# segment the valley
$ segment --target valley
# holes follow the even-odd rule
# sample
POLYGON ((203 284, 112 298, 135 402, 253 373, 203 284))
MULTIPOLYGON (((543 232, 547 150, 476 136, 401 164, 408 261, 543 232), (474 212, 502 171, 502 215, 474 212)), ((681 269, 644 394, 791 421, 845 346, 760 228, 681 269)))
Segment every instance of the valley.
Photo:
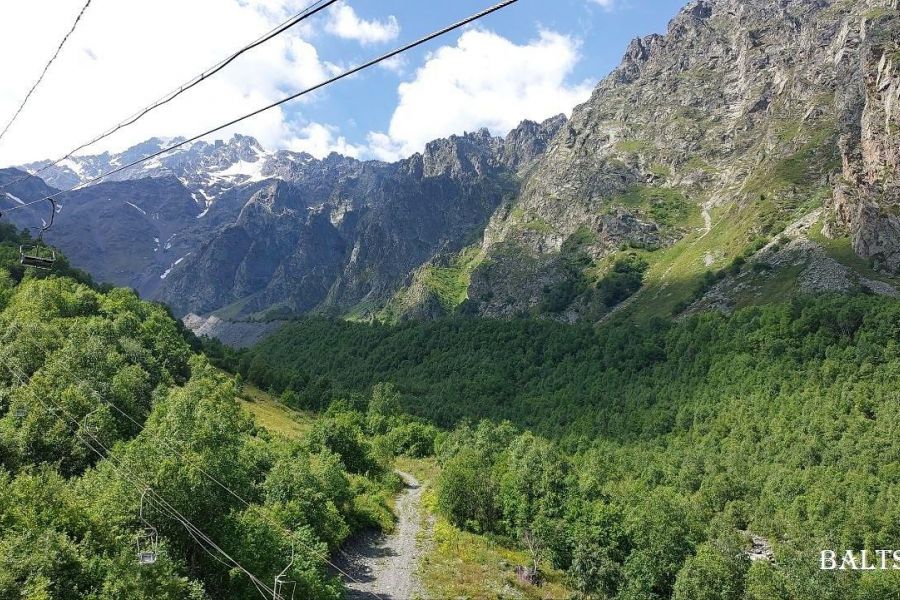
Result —
MULTIPOLYGON (((14 600, 363 600, 881 600, 900 597, 900 570, 822 569, 822 551, 867 553, 900 546, 900 68, 900 1, 890 0, 689 0, 660 33, 636 37, 596 86, 549 78, 560 94, 584 87, 581 103, 566 114, 469 131, 369 154, 324 125, 329 142, 348 151, 309 154, 297 138, 274 149, 230 129, 225 140, 155 137, 130 147, 0 168, 0 598, 14 600), (26 248, 52 253, 51 269, 28 266, 26 248), (53 222, 39 243, 35 232, 53 222)), ((461 85, 430 70, 486 41, 512 55, 522 48, 487 30, 469 28, 457 45, 428 53, 417 68, 399 61, 348 86, 399 77, 397 116, 425 78, 461 85)), ((337 37, 353 24, 400 30, 397 20, 360 21, 347 3, 318 35, 337 37)), ((529 69, 567 42, 541 26, 529 69)), ((594 1, 578 10, 610 19, 636 6, 594 1)), ((301 108, 322 110, 332 99, 323 93, 301 108)), ((577 64, 581 45, 572 37, 570 60, 577 64)))

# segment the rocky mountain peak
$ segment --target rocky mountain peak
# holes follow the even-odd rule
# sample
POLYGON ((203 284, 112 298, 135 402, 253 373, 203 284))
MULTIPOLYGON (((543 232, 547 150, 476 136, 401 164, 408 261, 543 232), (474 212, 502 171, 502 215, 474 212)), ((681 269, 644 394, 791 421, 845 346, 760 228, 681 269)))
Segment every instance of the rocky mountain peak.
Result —
POLYGON ((545 153, 551 141, 567 123, 567 117, 562 114, 550 118, 541 123, 525 120, 518 127, 508 134, 504 141, 501 160, 510 168, 518 172, 522 172, 533 166, 536 161, 545 153))

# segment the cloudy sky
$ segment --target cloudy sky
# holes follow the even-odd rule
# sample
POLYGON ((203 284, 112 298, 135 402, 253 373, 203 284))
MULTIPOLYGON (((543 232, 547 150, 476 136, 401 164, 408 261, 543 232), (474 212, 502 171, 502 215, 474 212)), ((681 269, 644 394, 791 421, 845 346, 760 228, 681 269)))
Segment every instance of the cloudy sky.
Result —
MULTIPOLYGON (((244 123, 216 138, 238 132, 256 136, 268 149, 304 150, 321 157, 333 150, 362 158, 396 159, 420 150, 428 140, 485 126, 501 135, 525 119, 540 120, 571 109, 587 98, 595 83, 617 65, 630 38, 661 31, 685 0, 521 0, 505 10, 394 61, 244 123)), ((313 0, 93 0, 81 23, 24 112, 0 144, 0 166, 59 156, 116 124, 305 8, 313 0)), ((347 0, 231 64, 229 68, 133 126, 85 152, 118 151, 153 136, 191 136, 303 88, 492 4, 494 0, 347 0)), ((8 0, 0 5, 0 54, 4 60, 0 83, 0 121, 5 125, 86 0, 8 0)))

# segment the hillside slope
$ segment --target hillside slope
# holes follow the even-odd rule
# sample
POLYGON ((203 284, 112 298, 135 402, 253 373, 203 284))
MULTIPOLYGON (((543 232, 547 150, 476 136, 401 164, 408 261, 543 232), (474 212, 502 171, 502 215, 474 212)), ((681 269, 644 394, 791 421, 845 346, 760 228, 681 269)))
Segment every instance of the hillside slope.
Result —
MULTIPOLYGON (((590 101, 577 108, 524 183, 518 199, 497 209, 481 241, 466 251, 480 257, 461 272, 463 290, 448 307, 491 316, 549 314, 565 320, 602 318, 614 305, 602 291, 618 260, 634 255, 647 262, 644 291, 629 304, 631 316, 679 313, 728 276, 704 305, 726 309, 787 296, 788 291, 848 291, 861 286, 878 293, 897 294, 900 235, 897 218, 897 132, 900 127, 900 45, 900 11, 895 0, 778 1, 694 0, 671 22, 667 34, 637 39, 631 44, 621 65, 597 87, 590 101)), ((425 272, 396 302, 412 315, 447 307, 446 297, 425 272)), ((466 262, 452 257, 447 265, 466 262)))
POLYGON ((19 245, 28 241, 5 225, 0 227, 0 597, 5 599, 82 600, 249 600, 257 597, 289 563, 286 576, 296 583, 296 596, 319 600, 339 600, 343 585, 325 570, 328 558, 353 531, 366 527, 391 525, 387 502, 396 484, 359 429, 350 424, 339 430, 327 421, 303 429, 289 442, 259 429, 240 409, 240 385, 194 352, 180 324, 160 305, 141 301, 132 291, 116 288, 100 291, 62 259, 55 273, 26 271, 17 265, 19 245), (138 552, 154 557, 153 565, 138 561, 138 552))

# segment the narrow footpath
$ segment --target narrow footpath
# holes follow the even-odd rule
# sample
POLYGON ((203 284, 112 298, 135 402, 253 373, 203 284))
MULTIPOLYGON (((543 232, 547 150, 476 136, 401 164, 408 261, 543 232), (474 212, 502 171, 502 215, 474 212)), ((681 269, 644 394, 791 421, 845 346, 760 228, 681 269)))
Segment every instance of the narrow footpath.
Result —
POLYGON ((388 535, 377 532, 365 532, 351 539, 336 557, 335 564, 350 577, 342 576, 347 589, 347 600, 374 600, 376 595, 383 600, 411 600, 422 597, 421 587, 416 577, 416 571, 420 554, 417 538, 420 526, 420 510, 422 490, 420 483, 410 474, 398 471, 405 484, 405 488, 398 498, 396 507, 397 523, 394 532, 388 535))

